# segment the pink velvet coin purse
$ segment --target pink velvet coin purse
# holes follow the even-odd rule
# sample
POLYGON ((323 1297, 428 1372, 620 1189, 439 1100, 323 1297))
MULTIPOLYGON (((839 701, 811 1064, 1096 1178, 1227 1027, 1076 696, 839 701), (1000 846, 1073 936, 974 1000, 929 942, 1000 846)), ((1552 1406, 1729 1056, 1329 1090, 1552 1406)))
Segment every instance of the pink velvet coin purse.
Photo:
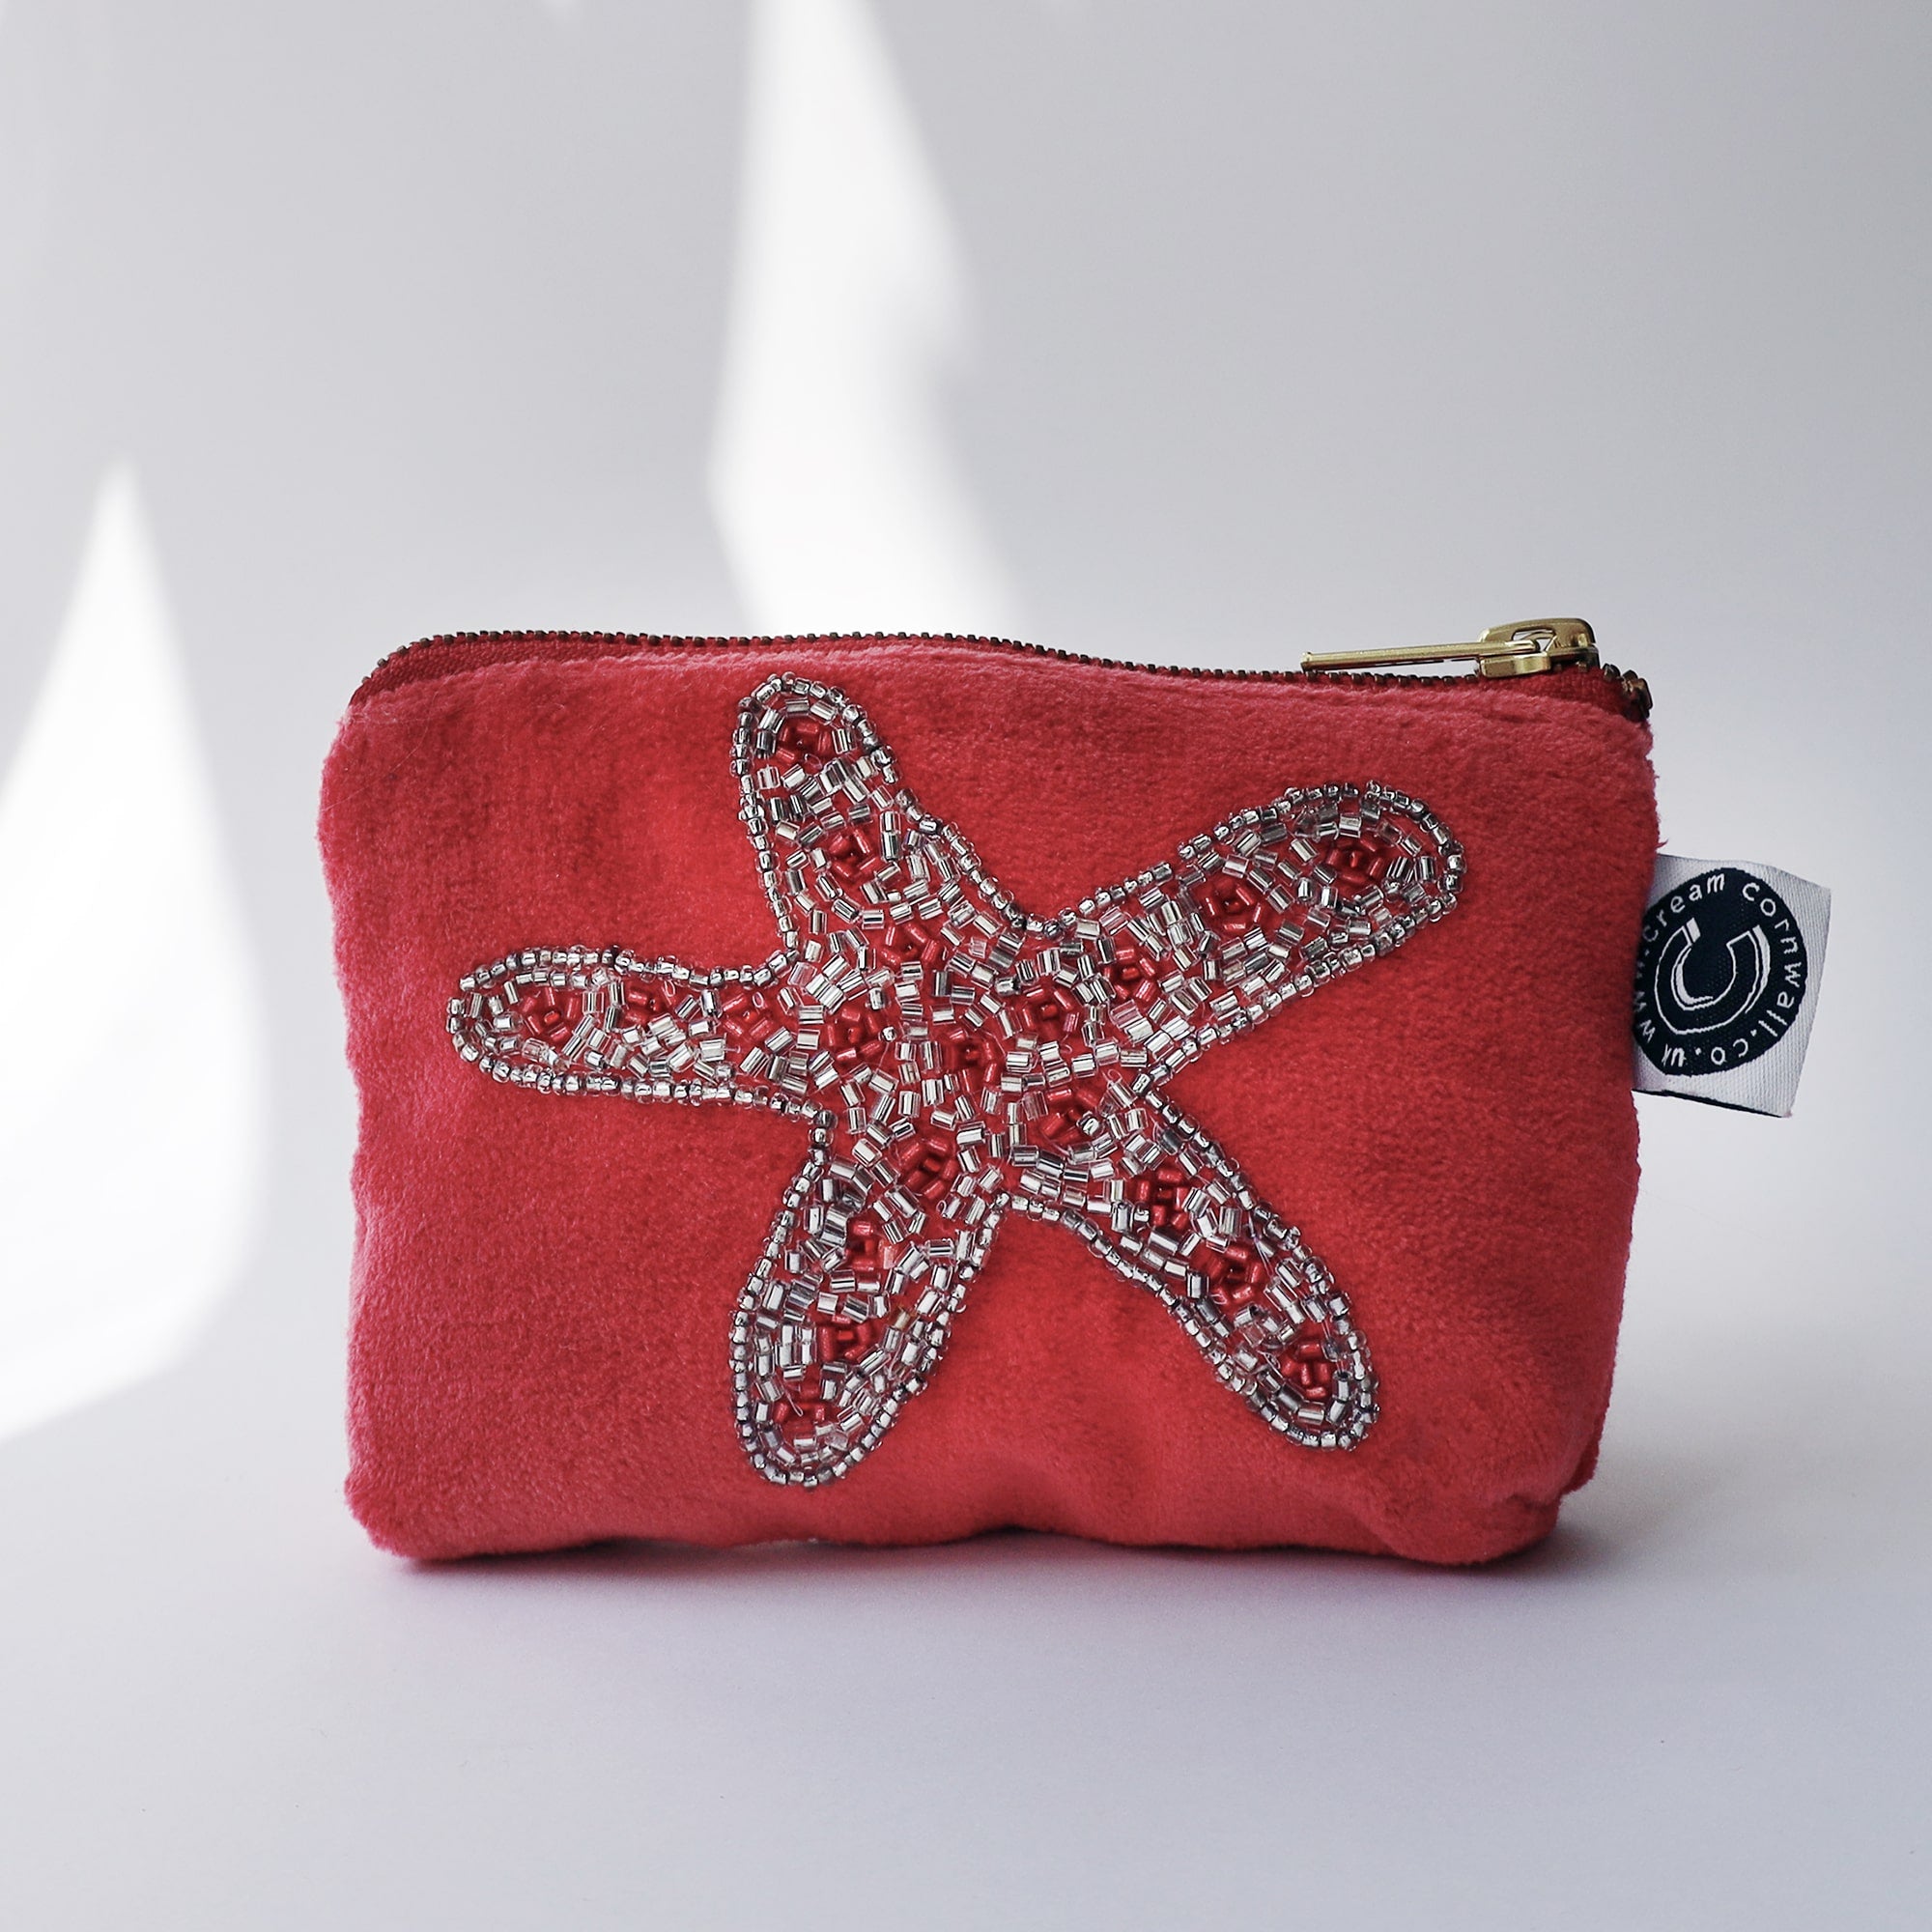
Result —
POLYGON ((433 640, 387 660, 355 693, 326 769, 321 826, 360 1115, 351 1378, 352 1506, 380 1545, 421 1558, 604 1540, 926 1542, 1011 1524, 1129 1543, 1322 1546, 1463 1564, 1531 1544, 1591 1469, 1608 1398, 1637 1170, 1629 1041, 1633 967, 1657 839, 1641 685, 1583 661, 1506 679, 1214 674, 1094 662, 978 639, 872 637, 740 640, 497 634, 433 640))

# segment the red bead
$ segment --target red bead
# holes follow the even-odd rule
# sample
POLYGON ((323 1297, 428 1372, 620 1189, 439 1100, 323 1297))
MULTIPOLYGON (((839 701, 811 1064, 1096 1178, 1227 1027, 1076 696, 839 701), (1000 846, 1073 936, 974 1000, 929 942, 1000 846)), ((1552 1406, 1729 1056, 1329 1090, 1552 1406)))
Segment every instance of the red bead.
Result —
POLYGON ((849 825, 835 828, 821 838, 816 848, 828 869, 848 886, 855 886, 882 869, 885 863, 880 854, 873 835, 866 829, 849 825))
POLYGON ((657 979, 627 978, 623 982, 621 1005, 616 1022, 622 1028, 648 1028, 655 1020, 671 1012, 674 1005, 669 982, 657 979))
POLYGON ((1236 1240, 1221 1250, 1196 1250, 1195 1264, 1208 1276, 1210 1296, 1223 1313, 1233 1313, 1250 1304, 1257 1297, 1266 1273, 1258 1252, 1245 1240, 1236 1240))
POLYGON ((885 926, 873 941, 874 949, 883 956, 900 964, 916 959, 928 968, 936 967, 947 956, 947 948, 943 939, 922 920, 907 919, 885 926))
POLYGON ((1154 996, 1158 988, 1158 980, 1142 952, 1123 936, 1116 936, 1113 961, 1102 968, 1102 974, 1118 999, 1125 998, 1144 1003, 1154 996))
POLYGON ((872 1350, 886 1325, 879 1321, 840 1322, 821 1322, 816 1329, 819 1359, 823 1361, 849 1363, 860 1361, 872 1350))
POLYGON ((1067 1095, 1049 1102, 1039 1116, 1028 1123, 1028 1138, 1037 1143, 1064 1150, 1070 1147, 1082 1138, 1087 1110, 1067 1095))
POLYGON ((1127 1185, 1128 1200, 1147 1208, 1152 1227, 1172 1233, 1186 1228, 1190 1219, 1179 1205, 1192 1183, 1187 1172, 1172 1161, 1164 1161, 1127 1185))
POLYGON ((881 1231, 877 1218, 868 1213, 858 1213, 849 1218, 846 1230, 846 1259, 855 1272, 864 1275, 875 1275, 882 1265, 881 1231))
POLYGON ((1382 883, 1397 853, 1386 838, 1365 836, 1325 839, 1317 846, 1318 863, 1334 874, 1338 890, 1346 896, 1357 895, 1382 883))
POLYGON ((809 713, 800 713, 787 717, 777 732, 773 752, 774 762, 785 768, 801 767, 814 769, 838 755, 834 727, 827 722, 809 713))
POLYGON ((1336 1371, 1321 1334, 1309 1324, 1303 1324, 1278 1357, 1278 1365, 1285 1379, 1314 1402, 1326 1402, 1332 1393, 1336 1371))
POLYGON ((554 1047, 565 1046, 576 1032, 582 1010, 582 996, 577 989, 545 985, 528 987, 518 999, 517 1008, 529 1033, 554 1047))
POLYGON ((1087 1124, 1105 1098, 1108 1089, 1105 1080, 1095 1078, 1069 1080, 1049 1092, 1042 1112, 1027 1124, 1027 1137, 1036 1144, 1065 1150, 1085 1139, 1087 1124))
POLYGON ((832 1424, 838 1415, 835 1406, 823 1399, 819 1371, 808 1370, 795 1383, 789 1383, 773 1407, 773 1423, 787 1441, 798 1441, 832 1424))
POLYGON ((934 1027, 931 1036, 938 1050, 940 1071, 959 1077, 968 1090, 977 1093, 997 1075, 1004 1061, 999 1046, 984 1032, 953 1020, 934 1027))
POLYGON ((1204 921, 1217 936, 1226 939, 1237 938, 1260 924, 1267 905, 1264 895, 1249 880, 1217 870, 1193 888, 1193 897, 1204 921))
POLYGON ((902 1142, 895 1152, 903 1184, 912 1195, 929 1205, 943 1197, 961 1171, 949 1134, 930 1128, 902 1142))
POLYGON ((746 1050, 759 1043, 780 1028, 786 1016, 776 994, 766 987, 738 984, 724 989, 719 996, 719 1024, 733 1049, 746 1050))
POLYGON ((1050 982, 1037 982, 1011 1004, 1017 1030, 1043 1040, 1060 1041, 1079 1032, 1083 1010, 1078 1001, 1063 987, 1050 982))
POLYGON ((847 1002, 826 1023, 822 1038, 836 1067, 842 1074, 849 1074, 857 1067, 876 1068, 890 1056, 893 1043, 887 1035, 883 1017, 864 997, 847 1002))

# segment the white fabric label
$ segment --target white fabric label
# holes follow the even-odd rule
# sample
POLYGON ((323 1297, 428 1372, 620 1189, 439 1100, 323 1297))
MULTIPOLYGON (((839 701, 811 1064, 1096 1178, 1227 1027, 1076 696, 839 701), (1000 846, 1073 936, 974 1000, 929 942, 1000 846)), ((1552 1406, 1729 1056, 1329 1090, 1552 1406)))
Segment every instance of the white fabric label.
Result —
POLYGON ((1639 947, 1634 1008, 1634 1089, 1664 1094, 1776 1116, 1791 1113, 1818 997, 1831 909, 1828 890, 1769 866, 1659 855, 1639 947))

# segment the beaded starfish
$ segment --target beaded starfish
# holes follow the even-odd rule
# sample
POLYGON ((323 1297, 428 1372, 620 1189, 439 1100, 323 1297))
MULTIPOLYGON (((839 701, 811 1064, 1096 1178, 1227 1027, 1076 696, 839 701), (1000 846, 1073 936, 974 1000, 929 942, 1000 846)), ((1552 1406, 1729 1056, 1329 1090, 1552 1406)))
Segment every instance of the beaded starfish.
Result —
POLYGON ((1212 1140, 1163 1094, 1171 1075, 1208 1047, 1393 948, 1456 903, 1463 852, 1423 805, 1374 783, 1288 791, 1183 844, 1177 856, 1045 920, 1025 914, 986 872, 958 830, 921 810, 864 711, 836 689, 779 674, 743 700, 733 752, 743 811, 783 943, 762 965, 706 971, 616 949, 523 950, 465 977, 447 1013, 455 1049, 491 1078, 550 1094, 763 1106, 810 1122, 811 1145, 740 1296, 731 1332, 737 1427, 752 1463, 772 1482, 812 1487, 840 1477, 871 1450, 939 1363, 954 1316, 1009 1208, 1066 1227, 1120 1274, 1154 1292, 1229 1388, 1292 1442, 1321 1449, 1353 1448, 1378 1415, 1369 1349, 1332 1277, 1212 1140))

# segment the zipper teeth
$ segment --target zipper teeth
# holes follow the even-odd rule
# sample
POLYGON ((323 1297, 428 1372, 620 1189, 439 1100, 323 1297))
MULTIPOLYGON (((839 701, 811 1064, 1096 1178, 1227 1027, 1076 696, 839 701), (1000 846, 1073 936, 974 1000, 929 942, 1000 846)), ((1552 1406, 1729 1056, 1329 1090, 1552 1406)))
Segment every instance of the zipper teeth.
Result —
MULTIPOLYGON (((832 644, 900 642, 961 644, 1094 668, 1182 678, 1294 685, 1337 685, 1359 688, 1414 687, 1480 688, 1482 680, 1470 674, 1399 674, 1373 671, 1284 670, 1158 664, 1106 657, 1021 640, 975 634, 851 632, 731 637, 573 631, 487 630, 435 635, 401 646, 380 658, 354 694, 352 704, 370 693, 385 669, 403 665, 413 653, 436 647, 478 647, 506 642, 577 643, 612 647, 595 655, 613 655, 650 650, 771 650, 832 644)), ((1633 722, 1646 722, 1652 703, 1646 681, 1605 663, 1595 668, 1577 667, 1539 675, 1593 675, 1617 688, 1621 709, 1633 722)), ((381 680, 384 690, 410 681, 406 676, 381 680)))

